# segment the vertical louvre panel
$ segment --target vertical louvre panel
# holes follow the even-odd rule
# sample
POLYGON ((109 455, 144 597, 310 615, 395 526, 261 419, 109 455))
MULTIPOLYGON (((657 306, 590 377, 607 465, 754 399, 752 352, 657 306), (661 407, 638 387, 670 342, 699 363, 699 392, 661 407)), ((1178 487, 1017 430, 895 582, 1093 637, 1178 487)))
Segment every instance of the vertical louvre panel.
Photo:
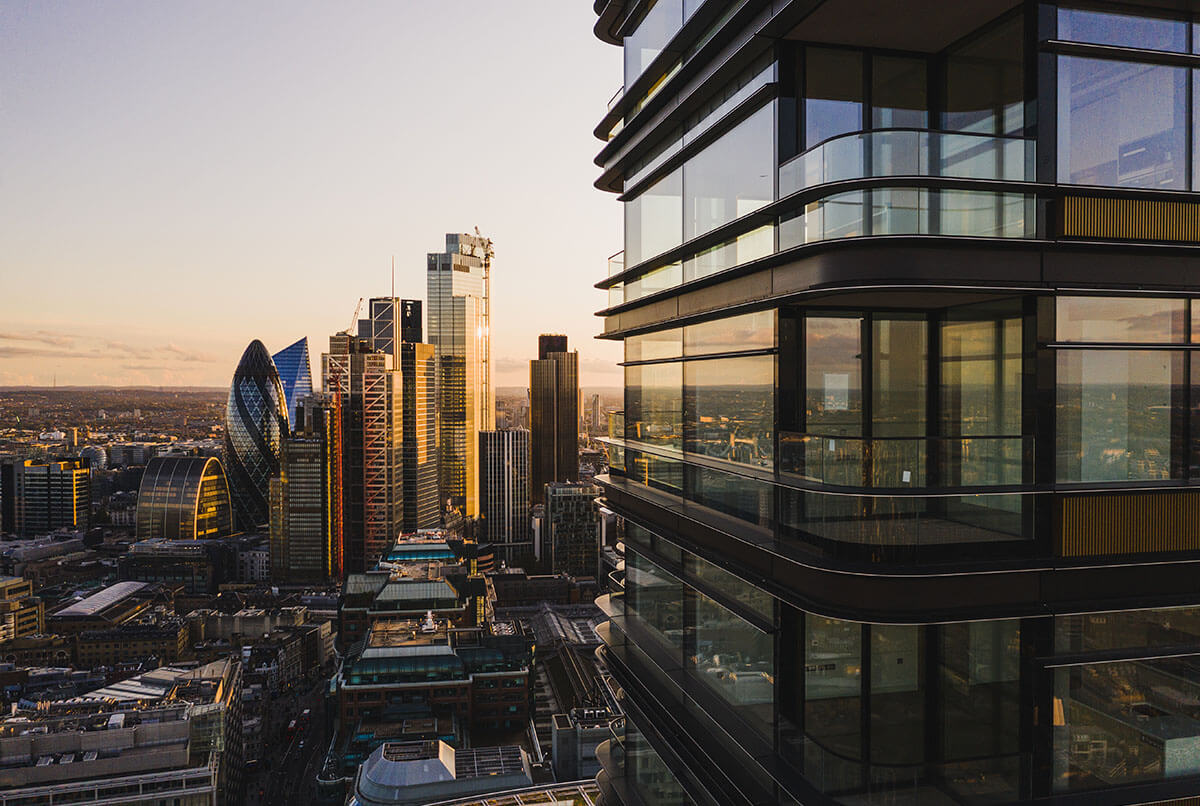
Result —
POLYGON ((1184 202, 1076 197, 1065 197, 1062 202, 1061 235, 1065 237, 1111 240, 1128 240, 1182 243, 1200 242, 1200 204, 1184 202))
POLYGON ((1200 549, 1200 496, 1192 492, 1173 491, 1162 493, 1142 493, 1070 496, 1062 498, 1061 525, 1059 556, 1067 557, 1183 551, 1200 549))

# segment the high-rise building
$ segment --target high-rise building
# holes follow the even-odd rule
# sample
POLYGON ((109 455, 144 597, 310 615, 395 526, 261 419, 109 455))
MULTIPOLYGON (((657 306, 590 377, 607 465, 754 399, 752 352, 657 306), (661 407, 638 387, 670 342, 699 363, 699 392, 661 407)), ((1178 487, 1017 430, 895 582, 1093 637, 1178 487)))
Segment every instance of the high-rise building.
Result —
POLYGON ((196 540, 227 537, 233 532, 233 515, 230 490, 221 461, 214 457, 190 456, 164 456, 151 459, 144 472, 138 494, 136 516, 136 539, 196 540))
POLYGON ((589 430, 592 435, 600 434, 602 430, 602 412, 599 394, 593 394, 590 401, 589 422, 589 430))
POLYGON ((303 338, 272 356, 283 387, 286 407, 290 421, 295 419, 297 405, 305 397, 313 392, 309 352, 307 338, 303 338))
POLYGON ((604 804, 1140 804, 1196 801, 1200 794, 1200 736, 1200 596, 1193 569, 1200 543, 1200 389, 1197 385, 1200 171, 1194 19, 1161 3, 855 3, 844 0, 601 2, 596 34, 624 48, 624 87, 601 122, 600 186, 623 195, 625 250, 605 280, 604 337, 624 342, 625 401, 609 442, 611 474, 599 477, 605 506, 624 519, 624 575, 599 602, 611 615, 601 652, 626 712, 599 753, 604 804))
POLYGON ((542 502, 545 483, 579 480, 578 442, 579 418, 578 352, 566 352, 568 338, 563 335, 543 335, 539 336, 539 358, 530 362, 530 405, 532 465, 532 497, 534 502, 542 502))
POLYGON ((478 540, 492 544, 495 555, 510 565, 520 565, 533 556, 530 513, 530 432, 523 429, 504 429, 480 432, 480 526, 478 540))
POLYGON ((272 479, 270 491, 271 507, 270 538, 271 577, 273 581, 295 584, 319 584, 342 579, 342 498, 339 480, 341 475, 337 460, 341 453, 338 428, 340 424, 331 394, 312 394, 299 402, 294 433, 283 441, 280 476, 272 479))
POLYGON ((61 528, 73 529, 88 529, 91 522, 91 495, 89 462, 85 459, 69 459, 41 463, 33 460, 6 460, 0 464, 0 532, 29 536, 42 535, 61 528))
POLYGON ((397 332, 399 332, 399 341, 417 343, 422 341, 423 326, 422 321, 422 302, 418 300, 411 300, 392 297, 379 297, 368 300, 368 318, 358 320, 358 335, 367 342, 371 349, 381 351, 389 355, 396 355, 397 332))
POLYGON ((323 390, 337 398, 331 402, 340 413, 343 569, 346 573, 372 569, 386 549, 390 547, 403 529, 403 389, 400 371, 392 369, 392 357, 372 350, 367 340, 345 333, 330 336, 330 351, 322 355, 323 390))
POLYGON ((236 527, 243 531, 249 531, 266 525, 269 521, 268 491, 270 479, 278 474, 281 441, 289 432, 289 416, 285 395, 274 362, 261 341, 254 339, 246 349, 233 376, 226 409, 225 462, 234 509, 236 527))
POLYGON ((413 300, 405 299, 400 301, 401 319, 400 332, 402 342, 415 343, 424 343, 423 312, 423 306, 421 300, 413 300))
MULTIPOLYGON (((436 389, 437 363, 434 346, 427 344, 404 341, 401 345, 400 364, 403 387, 403 483, 404 487, 403 530, 407 532, 436 527, 441 521, 441 508, 439 504, 436 389)), ((404 332, 420 338, 419 321, 417 329, 401 328, 404 332)))
POLYGON ((544 493, 545 509, 541 550, 550 570, 576 577, 596 577, 599 554, 599 511, 596 501, 602 490, 591 483, 568 483, 552 482, 546 485, 544 493))
POLYGON ((478 432, 494 429, 495 415, 490 373, 491 360, 489 310, 490 267, 493 253, 491 240, 477 235, 446 234, 446 251, 427 255, 427 293, 429 342, 435 347, 438 363, 437 385, 440 492, 441 502, 466 517, 478 515, 478 432))

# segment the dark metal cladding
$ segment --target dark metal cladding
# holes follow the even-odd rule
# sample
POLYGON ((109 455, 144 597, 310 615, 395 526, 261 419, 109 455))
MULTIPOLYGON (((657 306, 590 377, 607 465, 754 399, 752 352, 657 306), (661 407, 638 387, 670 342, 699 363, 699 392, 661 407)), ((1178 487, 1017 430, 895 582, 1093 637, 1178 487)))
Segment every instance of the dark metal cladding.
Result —
POLYGON ((269 522, 268 489, 270 478, 279 473, 281 440, 289 433, 289 422, 285 394, 276 368, 271 356, 260 340, 254 340, 246 349, 234 374, 227 403, 225 446, 226 462, 237 527, 243 530, 253 529, 269 522))

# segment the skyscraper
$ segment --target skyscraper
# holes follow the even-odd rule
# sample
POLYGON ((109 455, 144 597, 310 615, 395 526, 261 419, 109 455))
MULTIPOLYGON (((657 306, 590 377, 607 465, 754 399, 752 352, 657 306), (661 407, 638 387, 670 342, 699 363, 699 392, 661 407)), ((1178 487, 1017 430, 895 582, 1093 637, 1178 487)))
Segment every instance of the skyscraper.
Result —
POLYGON ((372 352, 367 340, 345 333, 330 336, 330 351, 322 355, 323 390, 338 397, 333 403, 340 414, 344 568, 347 573, 363 571, 373 567, 386 548, 392 544, 403 528, 403 389, 400 371, 391 369, 392 358, 381 352, 372 352))
POLYGON ((427 292, 429 342, 435 347, 438 363, 437 385, 440 492, 442 501, 469 518, 478 514, 478 432, 494 428, 494 402, 490 376, 490 344, 489 299, 490 267, 493 252, 491 240, 476 235, 446 234, 446 252, 427 254, 427 292))
POLYGON ((311 371, 307 338, 303 338, 273 355, 272 359, 278 372, 283 389, 289 422, 296 418, 296 407, 300 400, 313 392, 311 371))
POLYGON ((341 474, 336 462, 340 455, 339 422, 331 394, 312 394, 298 404, 295 432, 283 441, 280 475, 271 481, 271 513, 270 536, 271 576, 273 581, 287 583, 321 584, 342 578, 342 499, 339 481, 341 474))
MULTIPOLYGON (((403 387, 403 482, 404 488, 403 529, 407 532, 438 526, 441 519, 441 508, 439 504, 436 390, 437 364, 434 346, 427 344, 404 341, 401 345, 400 361, 403 387)), ((407 329, 408 334, 420 338, 420 327, 415 330, 407 329)))
POLYGON ((546 483, 578 480, 579 389, 578 382, 578 352, 567 352, 567 336, 543 334, 539 337, 539 358, 530 362, 530 406, 532 461, 532 500, 538 503, 543 502, 544 488, 546 483))
POLYGON ((552 571, 579 577, 595 577, 597 572, 599 553, 599 514, 596 500, 602 489, 590 483, 569 483, 551 482, 545 486, 545 515, 542 554, 552 571))
POLYGON ((510 565, 520 565, 533 556, 530 513, 530 432, 523 429, 503 429, 480 432, 480 522, 479 541, 492 544, 495 555, 510 565))
POLYGON ((610 442, 611 475, 598 477, 606 507, 624 519, 624 575, 599 602, 611 615, 600 654, 621 692, 626 717, 599 751, 604 804, 1142 804, 1196 801, 1200 787, 1200 737, 1200 595, 1194 568, 1200 546, 1199 287, 1200 194, 1194 18, 1160 4, 791 1, 600 3, 597 36, 624 47, 625 85, 600 124, 599 186, 621 194, 625 217, 624 260, 599 284, 610 292, 603 337, 624 342, 625 402, 610 442))
POLYGON ((86 459, 40 462, 29 460, 7 460, 0 463, 0 532, 29 536, 43 535, 61 528, 86 530, 91 525, 91 501, 90 468, 86 459))
POLYGON ((189 540, 221 538, 232 534, 233 514, 229 485, 220 460, 215 457, 191 456, 162 456, 151 459, 145 468, 138 494, 136 514, 136 537, 138 541, 150 539, 189 540))
POLYGON ((247 347, 233 376, 226 409, 225 460, 237 529, 252 530, 269 523, 268 491, 270 479, 278 474, 281 441, 289 432, 289 420, 284 393, 276 367, 261 341, 255 339, 247 347))

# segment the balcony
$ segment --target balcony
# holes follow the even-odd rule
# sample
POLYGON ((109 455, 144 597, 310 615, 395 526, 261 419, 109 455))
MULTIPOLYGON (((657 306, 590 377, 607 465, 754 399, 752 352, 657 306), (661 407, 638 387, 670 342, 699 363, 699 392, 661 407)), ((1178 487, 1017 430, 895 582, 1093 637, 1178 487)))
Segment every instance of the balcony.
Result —
POLYGON ((894 129, 845 134, 828 140, 784 163, 779 169, 779 199, 803 190, 837 182, 884 177, 933 177, 1020 182, 1035 182, 1035 142, 1027 139, 925 130, 894 129))

